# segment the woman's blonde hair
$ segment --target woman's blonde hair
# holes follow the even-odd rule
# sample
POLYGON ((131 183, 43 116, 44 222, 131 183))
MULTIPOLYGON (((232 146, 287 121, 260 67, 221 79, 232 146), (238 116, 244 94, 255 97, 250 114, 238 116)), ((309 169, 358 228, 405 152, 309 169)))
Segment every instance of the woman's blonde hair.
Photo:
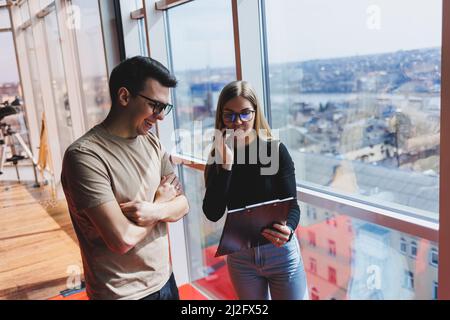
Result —
POLYGON ((271 140, 272 136, 271 130, 267 121, 262 111, 263 110, 259 101, 255 90, 247 81, 233 81, 223 88, 219 97, 216 114, 215 129, 221 130, 225 128, 225 124, 223 118, 224 106, 231 100, 239 96, 249 101, 255 109, 255 114, 254 129, 259 137, 264 139, 271 140))
MULTIPOLYGON (((215 129, 221 130, 225 128, 225 124, 223 120, 224 107, 229 101, 238 96, 244 98, 250 102, 255 110, 255 114, 254 129, 258 137, 267 140, 272 140, 272 134, 268 123, 262 111, 262 108, 257 96, 256 92, 252 86, 246 81, 233 81, 223 88, 219 97, 216 114, 215 129)), ((218 172, 219 167, 213 164, 206 166, 204 174, 205 184, 209 175, 209 170, 215 167, 218 172)), ((215 149, 213 144, 210 156, 214 157, 215 149)))

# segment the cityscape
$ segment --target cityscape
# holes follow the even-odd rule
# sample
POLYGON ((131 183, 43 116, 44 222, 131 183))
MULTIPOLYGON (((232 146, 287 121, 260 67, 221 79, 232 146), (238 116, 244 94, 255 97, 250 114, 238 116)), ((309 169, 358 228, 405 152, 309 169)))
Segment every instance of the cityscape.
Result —
MULTIPOLYGON (((397 176, 397 180, 410 183, 412 179, 427 191, 418 196, 427 198, 414 204, 416 196, 403 197, 401 187, 396 183, 388 190, 382 189, 389 187, 378 179, 369 186, 360 185, 355 192, 360 195, 381 194, 385 191, 394 192, 393 200, 385 199, 406 206, 437 213, 439 168, 440 113, 440 48, 434 48, 338 59, 310 61, 269 66, 272 129, 278 129, 279 139, 286 144, 297 163, 297 178, 326 187, 338 166, 344 165, 356 174, 385 176, 389 172, 397 176), (318 166, 318 158, 320 163, 325 163, 315 175, 314 167, 304 171, 300 166, 318 166)), ((177 137, 179 151, 205 161, 210 140, 205 131, 214 127, 216 105, 221 88, 235 77, 232 68, 214 70, 190 71, 177 74, 180 80, 180 86, 176 91, 176 110, 178 125, 188 136, 177 137), (199 122, 204 131, 196 130, 199 122)))
MULTIPOLYGON (((280 138, 288 147, 296 165, 297 180, 313 183, 324 188, 370 199, 375 204, 381 202, 395 204, 424 211, 422 218, 436 222, 438 209, 439 168, 440 76, 440 47, 375 55, 275 65, 269 66, 272 127, 279 130, 280 138)), ((312 299, 435 299, 437 295, 437 262, 438 249, 435 243, 322 208, 301 204, 302 214, 298 235, 312 299), (392 261, 396 261, 396 268, 391 267, 392 261)), ((201 206, 203 193, 194 192, 189 195, 195 215, 189 217, 189 227, 191 239, 198 247, 198 241, 202 242, 203 251, 191 252, 193 273, 197 276, 199 285, 222 298, 235 298, 223 259, 214 257, 224 221, 212 223, 203 218, 201 206)), ((204 129, 213 128, 215 108, 220 90, 226 83, 233 80, 233 68, 196 72, 192 71, 180 74, 182 87, 177 90, 177 115, 181 128, 191 130, 193 121, 201 121, 204 129)), ((185 170, 186 191, 203 189, 203 175, 185 170)), ((209 141, 203 141, 203 145, 194 145, 193 157, 204 158, 202 150, 209 141)))

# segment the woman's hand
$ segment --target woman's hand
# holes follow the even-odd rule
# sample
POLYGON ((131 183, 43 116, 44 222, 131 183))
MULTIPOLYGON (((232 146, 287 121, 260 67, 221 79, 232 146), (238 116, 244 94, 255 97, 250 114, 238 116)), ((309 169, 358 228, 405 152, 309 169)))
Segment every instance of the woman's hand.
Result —
POLYGON ((230 171, 231 171, 233 163, 234 155, 233 151, 227 144, 228 140, 229 142, 230 137, 226 138, 226 129, 223 129, 221 135, 215 137, 216 149, 219 154, 219 155, 223 169, 230 171))
POLYGON ((291 230, 288 226, 276 223, 272 227, 277 230, 268 229, 264 229, 261 234, 268 240, 275 245, 275 246, 280 247, 287 243, 289 241, 290 233, 291 235, 291 230))
POLYGON ((124 215, 131 221, 140 226, 147 227, 155 224, 159 222, 162 218, 160 215, 159 205, 153 203, 142 201, 133 201, 129 202, 120 204, 120 207, 124 215))
POLYGON ((159 186, 155 194, 154 202, 167 202, 172 200, 183 193, 182 185, 175 174, 171 174, 162 178, 159 186))

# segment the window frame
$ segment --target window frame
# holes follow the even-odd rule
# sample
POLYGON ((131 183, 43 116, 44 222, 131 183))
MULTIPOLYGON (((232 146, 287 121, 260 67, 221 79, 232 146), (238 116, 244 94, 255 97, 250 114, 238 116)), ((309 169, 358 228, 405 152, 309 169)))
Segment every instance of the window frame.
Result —
MULTIPOLYGON (((450 117, 450 108, 441 108, 441 158, 440 201, 439 223, 423 220, 417 217, 408 217, 400 210, 389 208, 381 208, 365 203, 361 203, 336 194, 331 194, 305 184, 297 186, 297 195, 305 204, 325 206, 328 210, 338 209, 343 214, 370 222, 421 238, 435 242, 441 247, 450 248, 450 234, 439 233, 439 227, 450 230, 450 214, 447 218, 443 213, 450 210, 450 197, 444 197, 450 190, 450 186, 444 185, 444 181, 450 180, 450 154, 450 139, 445 139, 450 136, 450 123, 442 120, 450 117)), ((441 100, 441 105, 450 105, 450 37, 446 36, 450 34, 450 5, 449 1, 443 1, 442 63, 441 100)), ((264 87, 261 73, 264 59, 260 45, 260 54, 252 57, 261 67, 249 71, 247 61, 243 60, 241 68, 246 79, 260 79, 255 81, 257 90, 264 87), (253 57, 260 57, 259 61, 253 57)), ((233 17, 238 20, 237 26, 246 16, 249 4, 252 1, 253 10, 258 10, 259 18, 261 23, 261 7, 263 0, 240 0, 236 7, 237 13, 233 17)), ((172 157, 182 165, 199 170, 204 170, 206 161, 200 161, 181 154, 176 154, 172 157)), ((194 0, 162 0, 156 5, 157 10, 168 11, 171 7, 183 4, 194 0)), ((439 250, 439 258, 442 262, 439 271, 441 278, 445 278, 443 265, 450 269, 450 250, 439 250)), ((441 281, 439 288, 439 297, 450 299, 450 279, 441 281)), ((240 26, 238 33, 240 40, 240 52, 246 52, 245 43, 252 40, 248 33, 243 32, 240 26)))
POLYGON ((403 287, 408 290, 413 291, 415 290, 415 283, 414 274, 412 271, 408 270, 404 270, 404 280, 403 287))
POLYGON ((417 242, 414 239, 412 242, 411 240, 410 247, 410 256, 412 259, 416 259, 417 258, 418 248, 417 242))
POLYGON ((401 254, 406 255, 408 252, 408 244, 405 238, 403 237, 401 237, 400 240, 400 250, 401 254), (403 247, 404 245, 404 250, 402 249, 403 247))
MULTIPOLYGON (((332 193, 307 184, 299 184, 297 188, 297 196, 303 203, 346 215, 417 237, 435 242, 439 244, 438 257, 440 266, 438 271, 440 280, 439 289, 439 299, 450 299, 450 280, 445 273, 450 267, 450 233, 442 232, 438 230, 450 230, 450 215, 444 214, 450 210, 450 197, 445 196, 450 192, 450 186, 446 182, 450 180, 450 121, 443 121, 450 118, 450 108, 441 107, 441 134, 439 218, 439 223, 425 220, 419 217, 408 217, 402 209, 387 207, 376 207, 370 204, 352 199, 338 193, 332 193)), ((262 96, 268 95, 264 85, 264 71, 266 55, 263 36, 261 32, 263 25, 263 0, 233 0, 233 21, 235 36, 236 59, 240 61, 239 74, 253 83, 262 96), (255 54, 248 54, 249 50, 255 54)), ((171 8, 196 0, 144 0, 145 25, 147 32, 149 55, 167 65, 171 64, 170 60, 166 14, 171 8), (152 43, 166 44, 152 46, 152 43)), ((23 87, 24 99, 29 105, 33 106, 33 97, 28 73, 29 67, 23 50, 24 44, 23 29, 31 26, 32 14, 30 20, 22 21, 19 7, 11 8, 12 14, 14 39, 17 43, 20 79, 23 87)), ((443 7, 441 106, 450 105, 450 2, 443 0, 443 7)), ((188 260, 184 252, 186 245, 182 244, 184 237, 184 225, 182 221, 171 227, 171 248, 175 257, 181 257, 180 262, 188 260)), ((32 108, 28 108, 27 116, 33 153, 37 154, 39 139, 39 131, 32 108)), ((173 119, 169 118, 156 128, 164 146, 171 146, 170 135, 174 128, 173 119)), ((179 154, 174 154, 173 158, 188 167, 200 170, 205 169, 205 163, 179 154)), ((76 70, 71 76, 67 75, 69 83, 77 77, 76 70)), ((108 58, 108 72, 114 63, 108 58)), ((61 159, 54 159, 55 164, 61 163, 61 159)), ((55 0, 65 4, 66 0, 55 0)), ((60 150, 53 146, 51 150, 60 150)), ((271 111, 266 107, 266 114, 271 111)), ((83 131, 83 124, 78 131, 83 131)), ((263 104, 267 106, 267 99, 263 104)))
POLYGON ((337 244, 335 240, 330 239, 329 238, 327 242, 328 244, 328 255, 334 257, 338 256, 337 255, 337 244))
POLYGON ((314 231, 310 230, 308 230, 308 243, 311 247, 315 247, 317 246, 316 235, 314 231))
POLYGON ((309 270, 307 270, 313 274, 317 274, 317 259, 310 257, 309 260, 309 270))
POLYGON ((432 286, 432 296, 433 300, 437 300, 439 295, 439 286, 437 281, 433 281, 432 286))
POLYGON ((439 251, 438 249, 433 247, 432 249, 431 247, 429 258, 429 264, 433 266, 434 267, 438 268, 439 266, 439 251), (435 263, 433 258, 434 254, 437 258, 437 262, 435 263))
POLYGON ((332 284, 337 285, 337 272, 336 268, 329 266, 328 267, 328 282, 332 284))

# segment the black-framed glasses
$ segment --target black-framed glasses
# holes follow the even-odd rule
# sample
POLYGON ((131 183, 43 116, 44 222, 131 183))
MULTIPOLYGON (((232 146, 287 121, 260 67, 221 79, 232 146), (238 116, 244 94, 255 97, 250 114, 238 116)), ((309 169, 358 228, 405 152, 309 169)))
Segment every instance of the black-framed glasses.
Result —
POLYGON ((237 119, 238 116, 242 122, 248 122, 252 120, 254 116, 255 110, 252 110, 248 109, 250 110, 244 110, 244 111, 240 113, 230 112, 224 112, 223 115, 223 119, 227 122, 229 122, 234 123, 237 119))
POLYGON ((166 104, 156 100, 150 98, 144 95, 140 94, 137 94, 141 97, 144 98, 149 101, 152 105, 153 111, 155 115, 158 115, 164 111, 164 115, 168 115, 171 111, 173 109, 173 105, 168 103, 166 104))

